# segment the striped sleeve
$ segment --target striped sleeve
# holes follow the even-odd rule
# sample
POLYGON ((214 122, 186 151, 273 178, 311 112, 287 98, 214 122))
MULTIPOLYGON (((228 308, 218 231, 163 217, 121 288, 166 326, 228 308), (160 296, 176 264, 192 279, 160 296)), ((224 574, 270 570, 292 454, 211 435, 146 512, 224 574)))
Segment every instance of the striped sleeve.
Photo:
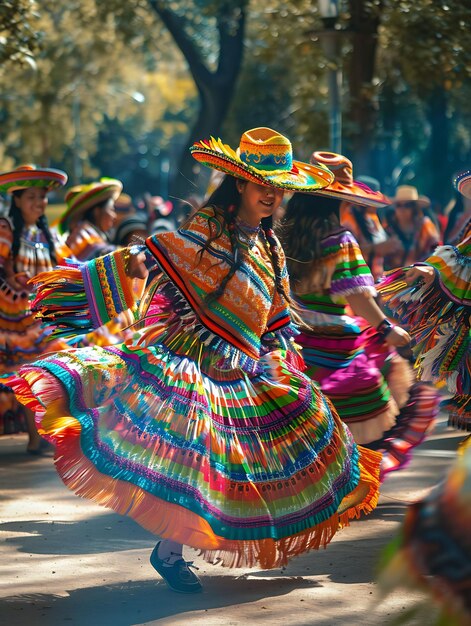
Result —
POLYGON ((330 294, 331 298, 335 301, 357 293, 365 292, 373 296, 377 295, 374 285, 374 279, 368 266, 362 255, 358 242, 349 231, 343 231, 328 237, 325 241, 325 248, 326 256, 331 262, 335 262, 335 268, 331 277, 330 294))

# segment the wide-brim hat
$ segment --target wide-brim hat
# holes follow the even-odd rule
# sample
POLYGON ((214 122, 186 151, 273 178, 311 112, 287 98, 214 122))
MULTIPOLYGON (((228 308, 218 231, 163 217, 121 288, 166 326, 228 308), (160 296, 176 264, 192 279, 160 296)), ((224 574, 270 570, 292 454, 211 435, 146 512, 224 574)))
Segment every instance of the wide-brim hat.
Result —
POLYGON ((72 222, 76 222, 91 208, 111 198, 114 202, 121 193, 123 186, 120 180, 108 178, 103 178, 98 182, 94 182, 87 184, 75 186, 68 191, 65 198, 67 208, 59 220, 58 229, 62 233, 70 229, 72 222))
POLYGON ((471 170, 466 170, 457 174, 454 178, 453 183, 455 187, 461 194, 467 198, 471 199, 471 170))
POLYGON ((115 201, 115 210, 118 212, 128 212, 132 207, 132 199, 130 195, 125 193, 121 193, 115 201))
POLYGON ((6 172, 0 174, 0 193, 9 193, 33 187, 44 188, 48 190, 60 187, 66 184, 68 177, 66 173, 60 170, 51 168, 39 168, 33 165, 22 165, 13 170, 6 172))
POLYGON ((220 140, 213 137, 195 143, 190 149, 192 156, 198 161, 211 168, 250 182, 292 191, 312 191, 325 187, 333 180, 333 175, 325 165, 315 165, 293 160, 291 141, 273 129, 261 127, 244 132, 239 143, 239 147, 235 150, 220 140))
POLYGON ((425 196, 420 196, 416 187, 411 185, 402 185, 397 187, 395 195, 391 200, 393 204, 405 204, 411 202, 415 203, 416 207, 422 209, 427 207, 431 205, 431 202, 429 198, 425 196))
POLYGON ((390 204, 390 200, 383 194, 379 191, 375 191, 365 184, 353 179, 353 166, 351 161, 346 157, 336 153, 324 151, 315 151, 312 155, 310 161, 311 163, 324 166, 331 170, 334 176, 334 180, 327 186, 317 192, 316 195, 320 195, 354 203, 362 206, 381 207, 390 204))

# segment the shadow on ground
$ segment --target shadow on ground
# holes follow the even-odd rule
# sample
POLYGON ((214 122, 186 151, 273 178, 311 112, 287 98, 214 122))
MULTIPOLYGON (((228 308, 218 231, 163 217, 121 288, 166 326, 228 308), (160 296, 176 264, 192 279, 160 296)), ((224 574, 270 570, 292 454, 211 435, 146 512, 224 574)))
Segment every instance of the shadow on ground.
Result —
POLYGON ((321 586, 317 583, 297 577, 279 575, 275 578, 259 580, 251 578, 228 576, 202 578, 204 593, 192 595, 176 594, 168 590, 165 584, 159 581, 131 582, 115 585, 107 585, 73 590, 67 598, 43 594, 20 595, 0 600, 0 612, 5 623, 16 624, 21 618, 21 623, 52 626, 66 623, 76 625, 127 626, 149 622, 194 611, 205 611, 226 606, 234 607, 235 591, 237 604, 253 603, 266 597, 268 603, 271 598, 287 594, 295 589, 321 586))
POLYGON ((54 555, 97 554, 103 552, 112 552, 153 547, 156 539, 153 535, 128 518, 123 518, 111 513, 88 518, 80 521, 48 521, 26 520, 0 524, 0 532, 4 531, 20 535, 4 540, 15 547, 17 551, 33 554, 41 554, 54 555))

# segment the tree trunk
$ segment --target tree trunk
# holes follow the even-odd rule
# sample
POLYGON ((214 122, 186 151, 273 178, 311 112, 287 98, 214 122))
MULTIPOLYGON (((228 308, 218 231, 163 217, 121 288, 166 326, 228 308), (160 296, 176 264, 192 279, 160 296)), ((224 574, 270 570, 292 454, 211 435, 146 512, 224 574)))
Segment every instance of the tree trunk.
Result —
POLYGON ((351 18, 349 29, 351 34, 352 48, 349 66, 347 71, 349 94, 348 122, 351 129, 346 142, 354 164, 355 171, 362 174, 368 174, 371 170, 371 147, 374 134, 377 112, 377 107, 373 98, 373 81, 376 61, 377 35, 380 19, 381 2, 375 6, 373 13, 364 0, 349 0, 351 18))
MULTIPOLYGON (((240 0, 237 4, 229 0, 221 4, 216 16, 219 39, 219 57, 217 67, 214 72, 209 71, 193 41, 188 37, 184 29, 184 20, 165 6, 169 3, 149 0, 150 4, 163 21, 186 60, 198 90, 200 107, 197 119, 192 129, 187 143, 179 156, 175 155, 178 165, 171 164, 170 195, 182 199, 195 193, 200 168, 187 149, 197 140, 218 135, 228 110, 242 62, 245 25, 245 10, 248 0, 240 0)), ((205 190, 198 189, 200 194, 205 190)))
POLYGON ((452 193, 451 186, 452 166, 447 158, 449 154, 450 121, 447 115, 448 96, 447 92, 443 86, 437 86, 430 95, 427 108, 427 114, 431 132, 429 144, 426 153, 427 165, 425 174, 428 182, 427 191, 433 199, 437 200, 443 204, 449 200, 452 193))

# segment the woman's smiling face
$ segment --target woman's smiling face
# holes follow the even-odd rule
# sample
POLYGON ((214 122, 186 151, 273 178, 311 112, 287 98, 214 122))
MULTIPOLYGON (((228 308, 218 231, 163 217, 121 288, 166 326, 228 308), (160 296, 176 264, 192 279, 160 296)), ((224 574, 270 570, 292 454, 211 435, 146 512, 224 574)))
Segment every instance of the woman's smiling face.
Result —
POLYGON ((262 218, 271 216, 280 207, 284 194, 284 190, 238 179, 236 185, 241 197, 240 207, 238 213, 240 218, 246 222, 255 226, 259 224, 262 218))
POLYGON ((16 205, 20 211, 26 226, 33 226, 44 213, 48 202, 47 195, 47 189, 31 187, 26 189, 18 195, 16 195, 14 200, 16 205))

